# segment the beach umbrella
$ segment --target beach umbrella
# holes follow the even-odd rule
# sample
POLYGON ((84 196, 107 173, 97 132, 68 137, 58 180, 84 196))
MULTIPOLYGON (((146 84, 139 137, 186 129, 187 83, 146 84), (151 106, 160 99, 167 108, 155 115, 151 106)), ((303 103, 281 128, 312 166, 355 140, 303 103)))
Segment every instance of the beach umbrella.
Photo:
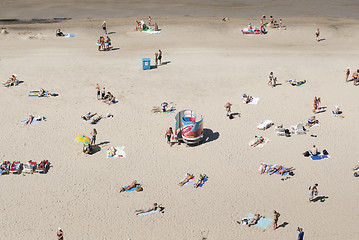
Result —
POLYGON ((76 137, 75 140, 76 141, 80 143, 84 143, 83 144, 89 143, 91 139, 88 137, 84 135, 80 135, 76 137))

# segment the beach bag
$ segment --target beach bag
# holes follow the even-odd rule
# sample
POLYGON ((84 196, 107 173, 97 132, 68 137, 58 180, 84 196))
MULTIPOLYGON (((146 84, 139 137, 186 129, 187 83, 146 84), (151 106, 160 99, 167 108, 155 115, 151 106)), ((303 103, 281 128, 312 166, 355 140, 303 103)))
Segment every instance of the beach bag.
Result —
POLYGON ((136 191, 139 192, 143 191, 143 189, 140 185, 139 187, 137 187, 136 191))
POLYGON ((328 155, 328 153, 326 149, 324 149, 323 152, 324 155, 328 155))
POLYGON ((310 155, 309 151, 307 151, 303 153, 304 157, 309 157, 310 155))

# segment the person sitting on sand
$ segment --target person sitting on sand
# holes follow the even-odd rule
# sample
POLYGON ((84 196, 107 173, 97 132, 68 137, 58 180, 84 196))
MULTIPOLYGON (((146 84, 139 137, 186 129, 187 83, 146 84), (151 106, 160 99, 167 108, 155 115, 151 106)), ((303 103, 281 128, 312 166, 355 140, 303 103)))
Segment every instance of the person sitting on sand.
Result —
POLYGON ((154 211, 155 211, 161 206, 157 206, 157 203, 154 203, 153 206, 148 209, 140 209, 135 211, 136 213, 136 215, 143 213, 154 211))
POLYGON ((115 103, 116 99, 111 93, 111 97, 110 95, 109 98, 104 102, 109 105, 113 103, 115 103))
POLYGON ((311 155, 315 156, 318 155, 318 150, 314 144, 311 150, 312 151, 308 151, 312 154, 311 155))
POLYGON ((17 85, 18 80, 17 82, 17 77, 14 73, 12 76, 13 77, 8 78, 10 79, 6 81, 3 85, 7 86, 16 85, 17 85))
POLYGON ((57 29, 56 33, 56 37, 60 37, 65 36, 63 32, 59 29, 57 29))
POLYGON ((137 183, 137 182, 135 179, 129 186, 123 187, 121 188, 120 193, 125 191, 128 190, 129 190, 136 187, 137 183))
POLYGON ((359 170, 359 165, 357 165, 352 169, 355 170, 359 170))
POLYGON ((250 22, 247 27, 249 29, 247 30, 252 30, 252 27, 250 22))
POLYGON ((24 123, 27 124, 31 124, 34 119, 34 116, 30 114, 29 115, 29 116, 26 122, 24 123))
POLYGON ((256 140, 253 144, 250 145, 254 147, 255 147, 264 142, 264 138, 261 136, 255 136, 256 140))
POLYGON ((116 149, 112 146, 108 148, 108 156, 112 157, 116 155, 116 149))
POLYGON ((357 70, 353 75, 353 81, 354 79, 353 83, 356 87, 358 85, 359 77, 359 69, 357 69, 357 70))
POLYGON ((198 188, 199 186, 199 185, 203 184, 205 179, 207 178, 206 174, 202 175, 203 174, 200 174, 199 179, 195 185, 194 184, 194 188, 198 188))
POLYGON ((184 179, 179 183, 177 184, 180 186, 182 186, 189 182, 190 180, 194 178, 194 175, 190 173, 187 173, 187 175, 185 179, 184 179))
POLYGON ((96 118, 93 118, 91 122, 91 124, 95 124, 102 119, 102 115, 100 115, 96 118))
POLYGON ((231 112, 231 108, 232 104, 228 102, 224 105, 225 110, 226 108, 227 118, 229 116, 231 112))
POLYGON ((266 32, 265 26, 263 25, 261 25, 260 32, 261 30, 261 34, 265 34, 266 32))
POLYGON ((341 112, 338 106, 335 106, 334 110, 332 111, 334 115, 335 114, 340 114, 341 112))
POLYGON ((254 215, 251 221, 249 222, 248 227, 249 227, 256 224, 258 220, 262 217, 260 214, 254 214, 254 215))
POLYGON ((45 96, 45 92, 46 93, 44 89, 42 87, 39 91, 38 96, 41 97, 45 96))
POLYGON ((268 167, 270 167, 266 164, 262 163, 260 166, 259 170, 260 172, 260 174, 264 174, 266 172, 267 168, 268 167))
POLYGON ((86 121, 90 120, 91 118, 92 117, 96 115, 98 113, 91 114, 91 112, 89 112, 85 115, 82 115, 81 118, 86 121))
POLYGON ((159 29, 157 23, 155 23, 154 26, 154 31, 159 31, 159 29))
POLYGON ((316 124, 319 124, 319 121, 315 119, 317 118, 315 116, 311 116, 308 120, 308 123, 307 121, 306 126, 312 127, 313 126, 316 124))

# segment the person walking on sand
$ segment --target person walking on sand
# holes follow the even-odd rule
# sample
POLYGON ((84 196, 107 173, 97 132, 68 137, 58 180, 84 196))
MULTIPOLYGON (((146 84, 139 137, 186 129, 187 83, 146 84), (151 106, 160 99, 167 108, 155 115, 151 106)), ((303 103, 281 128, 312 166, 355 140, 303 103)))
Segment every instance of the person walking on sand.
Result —
POLYGON ((106 22, 105 20, 102 24, 102 28, 104 31, 107 36, 107 27, 106 22))
POLYGON ((224 105, 224 106, 226 110, 226 112, 227 118, 229 116, 231 112, 231 108, 232 104, 228 102, 224 105))
POLYGON ((166 131, 165 136, 166 139, 167 137, 167 142, 170 146, 171 148, 172 146, 172 144, 170 140, 171 140, 171 136, 173 135, 172 127, 168 127, 170 128, 166 131))
POLYGON ((158 57, 159 65, 163 64, 162 63, 161 59, 162 61, 162 51, 159 49, 158 57))
POLYGON ((270 85, 273 89, 273 82, 272 84, 273 78, 273 72, 270 72, 269 77, 268 85, 270 85))
POLYGON ((158 54, 156 51, 155 56, 155 65, 157 68, 158 62, 158 54))
POLYGON ((297 240, 303 240, 304 238, 304 234, 303 229, 298 227, 298 229, 297 229, 299 232, 297 240))
POLYGON ((274 210, 273 214, 274 212, 274 214, 273 230, 276 230, 277 229, 277 225, 279 217, 280 217, 280 213, 274 210))
POLYGON ((348 82, 348 80, 350 73, 350 68, 348 67, 346 71, 346 82, 348 82))
POLYGON ((90 133, 91 135, 91 143, 89 144, 94 145, 96 144, 97 130, 94 128, 92 132, 90 133))
POLYGON ((315 33, 316 38, 317 42, 319 42, 319 38, 320 34, 319 28, 318 28, 315 33))
POLYGON ((97 100, 100 100, 100 88, 99 84, 96 84, 97 98, 97 100))
POLYGON ((309 187, 309 202, 312 202, 314 198, 314 196, 317 196, 318 194, 318 185, 316 182, 315 184, 309 187))
POLYGON ((58 226, 57 235, 58 240, 63 240, 64 239, 63 236, 63 231, 60 226, 59 228, 58 226))

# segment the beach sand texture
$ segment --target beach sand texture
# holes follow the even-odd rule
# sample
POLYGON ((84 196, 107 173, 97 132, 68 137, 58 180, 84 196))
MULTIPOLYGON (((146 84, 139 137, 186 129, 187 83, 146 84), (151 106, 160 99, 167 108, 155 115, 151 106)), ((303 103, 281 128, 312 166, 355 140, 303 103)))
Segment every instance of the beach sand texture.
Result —
MULTIPOLYGON (((50 159, 52 166, 47 174, 1 176, 2 190, 0 197, 2 215, 0 219, 0 239, 54 239, 58 225, 63 227, 66 239, 202 239, 201 231, 208 231, 208 239, 295 239, 297 226, 303 227, 306 239, 358 239, 358 182, 351 169, 358 161, 355 151, 359 111, 357 105, 358 88, 345 81, 345 69, 349 66, 352 71, 358 68, 359 32, 351 31, 359 26, 355 19, 299 18, 285 19, 286 30, 269 29, 269 33, 263 36, 243 35, 240 30, 248 24, 248 19, 231 19, 226 23, 217 18, 162 18, 153 19, 163 31, 158 36, 133 31, 135 18, 107 19, 113 45, 118 50, 99 52, 95 44, 101 33, 101 20, 77 20, 48 24, 16 24, 4 25, 10 34, 0 36, 0 77, 4 82, 13 72, 24 82, 16 87, 0 88, 2 107, 0 131, 1 160, 21 161, 50 159), (175 145, 171 148, 165 143, 164 132, 170 126, 174 126, 174 114, 154 114, 149 110, 163 101, 174 101, 177 110, 192 109, 203 115, 206 141, 198 146, 175 145), (274 126, 262 132, 255 127, 267 118, 286 127, 305 122, 312 114, 313 96, 320 96, 327 111, 316 115, 322 126, 310 128, 308 134, 289 138, 276 136, 274 126), (260 228, 242 226, 235 223, 250 213, 258 213, 273 219, 273 209, 281 213, 279 224, 288 223, 273 232, 271 225, 264 233, 260 228), (80 144, 74 141, 75 136, 83 134, 89 135, 93 127, 98 130, 97 143, 109 142, 101 151, 91 155, 83 155, 80 144), (296 167, 295 175, 284 181, 277 175, 259 175, 258 168, 261 162, 296 167), (95 83, 104 86, 119 99, 119 103, 110 106, 96 100, 95 83), (163 66, 147 71, 141 70, 141 58, 150 57, 153 63, 154 54, 160 48, 164 53, 163 66), (301 154, 315 143, 320 150, 327 149, 332 158, 313 162, 301 154), (95 126, 81 120, 80 116, 90 111, 102 114, 113 113, 114 119, 103 119, 95 126), (150 207, 155 202, 163 204, 164 212, 141 217, 135 215, 135 209, 150 207), (127 158, 106 159, 106 149, 110 146, 125 146, 127 158), (319 195, 326 197, 323 202, 308 203, 308 186, 319 182, 319 195), (29 113, 46 116, 47 121, 25 127, 21 122, 29 113), (60 94, 50 98, 29 98, 27 92, 41 88, 60 94), (272 140, 263 148, 251 148, 247 143, 256 135, 261 135, 272 140), (135 179, 142 184, 144 192, 119 193, 120 188, 131 183, 135 179), (231 120, 226 118, 223 106, 228 100, 233 104, 233 112, 240 112, 242 117, 231 120), (258 105, 244 105, 241 99, 242 92, 260 98, 258 105), (196 189, 192 187, 201 172, 210 176, 203 188, 196 189), (188 171, 196 175, 195 181, 184 187, 177 186, 188 171), (267 84, 269 71, 274 71, 281 85, 272 89, 267 84), (55 31, 58 27, 67 33, 76 33, 76 38, 55 38, 55 31), (307 80, 307 84, 301 87, 293 87, 284 81, 290 79, 307 80), (337 105, 344 111, 345 119, 335 118, 330 111, 337 105), (319 27, 325 41, 315 42, 314 32, 319 27)), ((253 25, 259 26, 259 19, 251 21, 253 25)), ((5 2, 6 7, 11 6, 12 2, 5 2)))

